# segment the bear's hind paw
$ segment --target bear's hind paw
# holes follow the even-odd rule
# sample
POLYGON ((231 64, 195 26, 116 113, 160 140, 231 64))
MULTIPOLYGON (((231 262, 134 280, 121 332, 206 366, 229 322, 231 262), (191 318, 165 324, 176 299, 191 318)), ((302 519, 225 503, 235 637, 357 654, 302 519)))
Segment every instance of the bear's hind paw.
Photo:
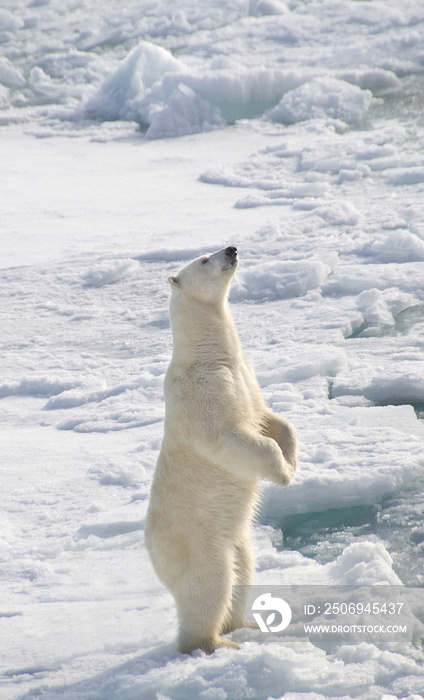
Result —
POLYGON ((217 648, 224 647, 236 649, 240 649, 241 647, 238 643, 230 641, 222 640, 220 640, 217 646, 217 648))
POLYGON ((240 645, 234 642, 223 640, 220 638, 216 639, 204 639, 197 642, 193 642, 189 644, 179 644, 178 649, 181 653, 191 654, 193 652, 198 649, 203 651, 209 655, 215 652, 219 648, 224 647, 236 649, 240 649, 240 645))
POLYGON ((244 619, 238 622, 229 622, 225 624, 221 630, 220 634, 227 634, 232 632, 238 629, 244 628, 259 629, 259 625, 253 620, 244 619))

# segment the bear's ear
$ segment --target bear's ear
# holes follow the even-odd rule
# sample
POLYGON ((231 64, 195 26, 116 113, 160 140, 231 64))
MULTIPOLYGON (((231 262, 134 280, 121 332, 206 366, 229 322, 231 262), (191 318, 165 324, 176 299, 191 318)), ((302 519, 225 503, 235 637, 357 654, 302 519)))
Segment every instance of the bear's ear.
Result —
POLYGON ((178 278, 179 277, 172 276, 168 278, 168 282, 169 282, 171 286, 179 287, 180 286, 180 282, 178 278))

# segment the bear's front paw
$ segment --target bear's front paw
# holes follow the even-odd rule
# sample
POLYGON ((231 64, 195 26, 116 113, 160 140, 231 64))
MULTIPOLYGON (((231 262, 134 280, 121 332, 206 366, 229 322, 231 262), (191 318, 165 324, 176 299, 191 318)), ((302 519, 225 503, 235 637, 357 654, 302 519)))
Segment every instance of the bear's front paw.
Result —
POLYGON ((285 471, 282 471, 274 476, 273 480, 278 486, 282 486, 282 487, 286 486, 290 484, 292 480, 292 476, 285 471))
POLYGON ((272 472, 268 478, 279 486, 286 486, 290 484, 293 478, 293 474, 294 470, 292 466, 284 457, 282 452, 278 446, 274 443, 276 448, 275 453, 275 458, 272 464, 272 472))

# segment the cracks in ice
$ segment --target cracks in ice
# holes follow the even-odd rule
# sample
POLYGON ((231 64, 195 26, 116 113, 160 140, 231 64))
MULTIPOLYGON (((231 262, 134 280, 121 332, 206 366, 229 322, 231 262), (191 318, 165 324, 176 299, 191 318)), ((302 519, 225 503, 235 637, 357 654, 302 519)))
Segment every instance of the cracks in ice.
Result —
POLYGON ((424 331, 424 305, 417 300, 417 303, 402 310, 398 313, 393 315, 393 323, 374 323, 369 319, 364 318, 362 322, 349 333, 345 335, 345 340, 350 340, 363 337, 383 337, 400 335, 407 336, 413 329, 416 335, 424 331))

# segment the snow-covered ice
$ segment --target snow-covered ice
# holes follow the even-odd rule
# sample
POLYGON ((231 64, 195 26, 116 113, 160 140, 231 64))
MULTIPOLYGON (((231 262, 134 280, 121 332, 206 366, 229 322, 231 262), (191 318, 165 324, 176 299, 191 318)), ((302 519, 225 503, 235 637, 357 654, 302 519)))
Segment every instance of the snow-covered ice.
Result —
POLYGON ((1 223, 0 524, 0 698, 159 700, 224 699, 347 700, 421 700, 424 696, 423 652, 417 644, 340 643, 325 650, 309 642, 262 643, 254 631, 243 631, 243 648, 185 657, 174 650, 176 614, 172 598, 155 577, 143 545, 143 527, 150 485, 163 430, 163 379, 171 351, 166 278, 194 256, 231 244, 238 245, 241 263, 229 297, 244 349, 250 355, 269 405, 297 425, 300 442, 300 470, 292 487, 281 491, 266 483, 255 533, 258 584, 424 586, 424 320, 424 161, 423 76, 424 7, 414 0, 212 0, 208 3, 164 0, 3 0, 0 12, 0 219, 1 223))

